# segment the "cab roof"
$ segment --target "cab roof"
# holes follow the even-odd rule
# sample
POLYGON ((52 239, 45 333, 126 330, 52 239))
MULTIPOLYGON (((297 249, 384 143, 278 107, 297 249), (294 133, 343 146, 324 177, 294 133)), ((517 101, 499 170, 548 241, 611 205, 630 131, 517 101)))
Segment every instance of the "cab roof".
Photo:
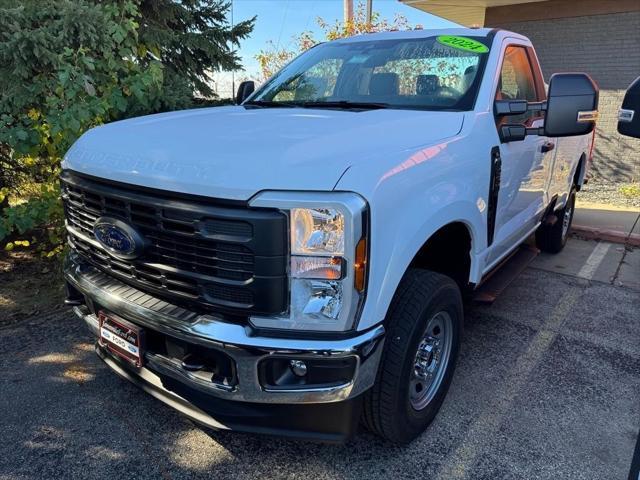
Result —
POLYGON ((335 40, 335 42, 342 43, 350 43, 366 41, 379 40, 417 39, 443 35, 450 35, 472 37, 486 37, 492 32, 496 32, 504 36, 526 39, 522 35, 504 30, 498 30, 491 28, 467 28, 461 27, 459 28, 429 29, 406 30, 400 31, 389 31, 356 35, 351 37, 335 40))

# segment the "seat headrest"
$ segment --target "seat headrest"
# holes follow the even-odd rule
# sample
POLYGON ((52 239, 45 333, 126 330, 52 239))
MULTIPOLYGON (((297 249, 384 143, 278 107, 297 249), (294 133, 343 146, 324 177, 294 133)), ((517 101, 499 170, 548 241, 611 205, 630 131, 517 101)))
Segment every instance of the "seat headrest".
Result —
POLYGON ((465 70, 462 85, 464 91, 468 90, 473 82, 475 78, 477 71, 477 67, 475 66, 470 66, 465 70))
POLYGON ((437 75, 427 74, 422 75, 418 75, 416 82, 416 95, 432 95, 436 92, 439 87, 439 78, 437 75))
POLYGON ((369 93, 372 95, 399 95, 399 76, 394 73, 377 73, 372 76, 369 85, 369 93))

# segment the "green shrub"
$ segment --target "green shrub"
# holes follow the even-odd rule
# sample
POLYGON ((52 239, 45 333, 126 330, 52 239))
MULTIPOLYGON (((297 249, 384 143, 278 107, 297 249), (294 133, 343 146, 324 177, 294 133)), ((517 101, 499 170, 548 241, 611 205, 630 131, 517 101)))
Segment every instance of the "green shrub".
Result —
POLYGON ((625 196, 629 198, 640 198, 640 184, 628 184, 630 185, 625 185, 620 187, 619 189, 621 193, 625 196))
POLYGON ((166 110, 196 106, 194 93, 206 91, 207 72, 221 68, 239 68, 237 54, 231 47, 247 36, 253 25, 251 20, 230 28, 224 19, 230 5, 218 0, 48 0, 0 0, 0 246, 9 240, 15 249, 15 239, 33 230, 53 249, 60 244, 61 214, 57 184, 61 158, 74 141, 88 129, 109 121, 166 110), (42 190, 26 198, 24 185, 42 184, 42 190), (11 207, 9 196, 27 201, 11 207))
POLYGON ((61 251, 64 237, 63 218, 63 211, 57 186, 53 184, 42 185, 40 194, 25 202, 17 205, 5 208, 0 219, 0 239, 16 236, 15 240, 6 243, 4 250, 12 250, 16 247, 27 247, 34 245, 43 255, 51 256, 61 251), (31 240, 26 240, 22 238, 28 233, 31 240))
POLYGON ((138 47, 137 34, 139 12, 135 2, 130 1, 96 4, 86 1, 53 0, 48 2, 23 1, 17 6, 3 8, 0 17, 0 173, 0 190, 3 194, 0 222, 0 241, 38 229, 38 236, 53 249, 60 243, 60 220, 62 216, 58 199, 57 178, 61 158, 70 145, 86 130, 107 121, 156 109, 160 104, 163 69, 160 61, 142 63, 134 61, 138 47), (6 197, 11 194, 22 198, 21 184, 34 181, 43 184, 40 194, 21 204, 11 207, 6 197))

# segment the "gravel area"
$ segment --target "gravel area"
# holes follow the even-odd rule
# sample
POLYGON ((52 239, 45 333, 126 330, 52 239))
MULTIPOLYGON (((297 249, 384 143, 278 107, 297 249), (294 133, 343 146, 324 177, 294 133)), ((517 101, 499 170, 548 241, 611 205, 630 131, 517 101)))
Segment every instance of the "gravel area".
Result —
POLYGON ((640 183, 636 182, 628 183, 607 183, 594 181, 592 180, 582 188, 577 197, 579 201, 592 203, 609 204, 620 207, 632 207, 640 210, 640 183))

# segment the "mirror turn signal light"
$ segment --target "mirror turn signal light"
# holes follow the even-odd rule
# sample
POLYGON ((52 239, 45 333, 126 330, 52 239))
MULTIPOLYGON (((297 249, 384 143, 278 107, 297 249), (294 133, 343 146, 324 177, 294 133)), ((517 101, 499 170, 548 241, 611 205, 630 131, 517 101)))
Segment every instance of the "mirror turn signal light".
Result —
POLYGON ((590 111, 579 111, 578 114, 577 119, 577 123, 584 123, 595 122, 598 120, 599 116, 599 112, 596 110, 592 110, 590 111))

